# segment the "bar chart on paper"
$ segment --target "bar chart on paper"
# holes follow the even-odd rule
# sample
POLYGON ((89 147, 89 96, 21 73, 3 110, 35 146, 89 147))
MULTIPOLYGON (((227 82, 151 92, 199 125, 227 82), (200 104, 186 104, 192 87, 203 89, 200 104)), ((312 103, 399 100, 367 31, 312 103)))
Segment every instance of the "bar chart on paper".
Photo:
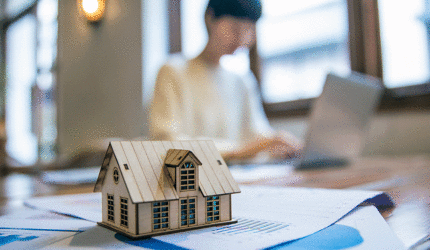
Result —
POLYGON ((192 244, 198 242, 199 247, 203 249, 214 249, 215 246, 220 249, 259 249, 271 246, 284 241, 286 234, 290 233, 290 225, 287 223, 275 221, 255 219, 240 217, 235 217, 238 223, 225 226, 210 228, 187 232, 180 233, 173 237, 169 235, 156 237, 154 238, 172 244, 174 243, 179 246, 193 249, 192 244))
POLYGON ((231 235, 246 234, 250 236, 257 236, 260 234, 264 234, 273 233, 287 228, 290 224, 275 222, 257 220, 242 218, 236 218, 239 223, 214 229, 211 234, 229 236, 231 235))
MULTIPOLYGON (((270 247, 281 243, 298 239, 310 235, 335 223, 361 203, 376 198, 381 201, 391 202, 388 196, 382 192, 377 192, 354 190, 334 190, 299 188, 253 187, 241 186, 242 194, 232 197, 233 219, 237 219, 238 223, 227 226, 202 229, 168 235, 153 237, 153 239, 181 247, 189 248, 197 242, 202 249, 224 249, 258 249, 270 247)), ((94 222, 101 221, 101 197, 100 193, 37 198, 26 201, 25 204, 35 208, 44 209, 85 219, 94 222)), ((82 238, 92 231, 87 231, 80 234, 82 238)))
POLYGON ((51 230, 30 230, 12 229, 8 229, 0 228, 0 249, 34 249, 43 247, 76 234, 76 232, 55 231, 51 230))
POLYGON ((16 241, 30 241, 38 238, 41 236, 37 235, 37 236, 31 233, 25 232, 17 232, 17 230, 5 230, 0 233, 0 246, 3 246, 12 243, 16 241))

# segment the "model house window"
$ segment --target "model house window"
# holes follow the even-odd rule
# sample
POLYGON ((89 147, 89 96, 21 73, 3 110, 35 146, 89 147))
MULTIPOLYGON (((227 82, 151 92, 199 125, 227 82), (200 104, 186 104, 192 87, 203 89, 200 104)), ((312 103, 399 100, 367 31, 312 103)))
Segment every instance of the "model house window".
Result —
POLYGON ((181 180, 180 186, 180 190, 182 191, 195 190, 195 168, 194 164, 190 162, 186 162, 181 166, 180 173, 180 182, 181 180))
POLYGON ((153 230, 168 229, 169 227, 169 203, 167 202, 154 202, 153 205, 153 230))
POLYGON ((114 168, 113 175, 114 183, 117 184, 118 184, 119 180, 119 172, 117 168, 114 168))
POLYGON ((208 223, 220 221, 220 201, 219 196, 209 196, 211 197, 207 197, 207 201, 206 205, 207 209, 206 219, 208 223))
POLYGON ((192 226, 196 224, 195 215, 196 217, 196 199, 195 197, 191 197, 189 198, 181 199, 180 201, 181 227, 192 226))
POLYGON ((109 194, 107 194, 107 207, 108 217, 108 221, 110 221, 114 222, 114 196, 109 194))
POLYGON ((121 196, 121 218, 120 225, 126 227, 128 227, 128 199, 126 198, 122 198, 121 196))

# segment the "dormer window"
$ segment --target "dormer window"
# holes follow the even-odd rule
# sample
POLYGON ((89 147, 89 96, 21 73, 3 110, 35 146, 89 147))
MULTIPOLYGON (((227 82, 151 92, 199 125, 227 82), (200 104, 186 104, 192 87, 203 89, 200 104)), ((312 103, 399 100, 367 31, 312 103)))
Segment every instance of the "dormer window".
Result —
POLYGON ((199 159, 195 156, 193 152, 189 150, 175 149, 169 149, 166 155, 164 163, 167 169, 167 172, 172 179, 175 187, 178 192, 182 192, 197 191, 199 188, 199 168, 202 164, 199 159))
POLYGON ((196 169, 193 163, 191 162, 186 162, 181 166, 180 171, 180 191, 186 191, 195 190, 195 183, 196 179, 195 177, 196 169))

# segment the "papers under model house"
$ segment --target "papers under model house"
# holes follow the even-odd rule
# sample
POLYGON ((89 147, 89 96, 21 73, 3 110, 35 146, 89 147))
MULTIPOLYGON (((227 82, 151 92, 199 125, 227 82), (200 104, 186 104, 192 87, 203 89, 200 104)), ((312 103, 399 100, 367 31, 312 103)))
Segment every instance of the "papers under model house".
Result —
POLYGON ((132 238, 141 238, 212 226, 224 225, 237 222, 232 219, 231 202, 231 194, 241 192, 226 164, 212 141, 112 141, 107 149, 94 190, 102 193, 102 221, 100 225, 132 238))

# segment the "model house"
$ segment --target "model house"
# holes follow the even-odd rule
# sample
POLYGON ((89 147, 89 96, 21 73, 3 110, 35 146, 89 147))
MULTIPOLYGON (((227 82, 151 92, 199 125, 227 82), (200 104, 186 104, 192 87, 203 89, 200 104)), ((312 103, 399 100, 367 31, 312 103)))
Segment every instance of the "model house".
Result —
POLYGON ((212 141, 114 141, 110 143, 103 162, 94 191, 102 193, 102 204, 103 220, 98 224, 133 238, 145 237, 211 226, 229 224, 237 221, 232 220, 231 201, 231 194, 241 192, 226 164, 212 141))

